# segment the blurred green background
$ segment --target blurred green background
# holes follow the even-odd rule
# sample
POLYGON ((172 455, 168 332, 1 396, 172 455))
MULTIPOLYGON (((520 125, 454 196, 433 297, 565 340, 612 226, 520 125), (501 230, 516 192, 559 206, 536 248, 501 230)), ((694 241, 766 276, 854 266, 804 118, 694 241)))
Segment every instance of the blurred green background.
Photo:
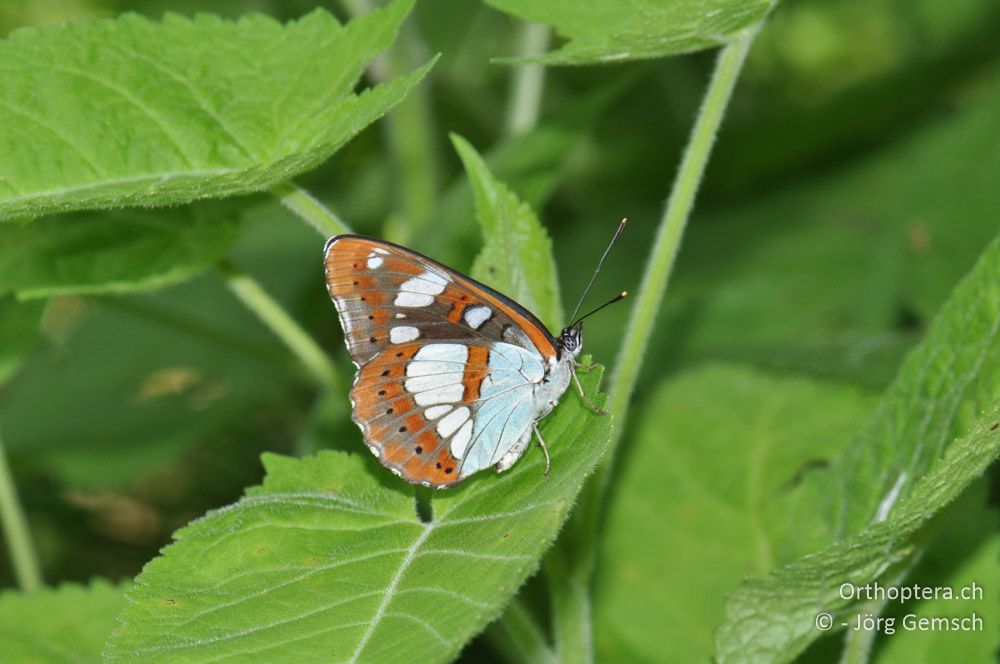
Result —
MULTIPOLYGON (((779 7, 754 45, 710 164, 633 403, 637 415, 660 382, 684 369, 719 360, 850 386, 870 396, 885 386, 942 301, 1000 227, 1000 5, 994 0, 791 0, 779 7)), ((0 393, 0 427, 48 582, 132 578, 181 525, 215 507, 232 502, 263 475, 257 456, 266 450, 299 454, 338 439, 347 450, 362 450, 360 434, 346 420, 346 398, 321 402, 286 349, 233 298, 218 275, 210 273, 161 291, 121 297, 62 297, 43 303, 0 300, 4 334, 25 339, 18 353, 0 359, 0 373, 16 372, 0 393)), ((466 0, 420 0, 392 57, 421 63, 426 54, 443 54, 430 76, 406 102, 395 134, 381 121, 299 182, 361 233, 403 238, 412 227, 430 226, 407 243, 460 270, 468 269, 480 243, 468 186, 446 134, 457 131, 487 156, 496 174, 536 208, 553 239, 565 303, 574 302, 619 218, 632 222, 595 288, 594 301, 635 287, 712 63, 712 53, 612 66, 547 69, 540 123, 522 136, 503 131, 513 69, 489 60, 519 51, 520 23, 480 3, 466 0), (418 164, 390 159, 392 141, 397 153, 417 152, 418 164)), ((261 195, 227 202, 240 227, 233 261, 258 278, 349 372, 333 307, 326 296, 321 265, 322 239, 271 199, 261 195)), ((320 5, 346 19, 345 4, 290 1, 1 0, 0 35, 20 27, 135 12, 159 18, 165 11, 215 13, 231 17, 257 10, 285 21, 320 5)), ((612 365, 628 312, 620 305, 587 324, 587 352, 612 365)), ((0 554, 0 587, 15 586, 7 555, 0 554)))

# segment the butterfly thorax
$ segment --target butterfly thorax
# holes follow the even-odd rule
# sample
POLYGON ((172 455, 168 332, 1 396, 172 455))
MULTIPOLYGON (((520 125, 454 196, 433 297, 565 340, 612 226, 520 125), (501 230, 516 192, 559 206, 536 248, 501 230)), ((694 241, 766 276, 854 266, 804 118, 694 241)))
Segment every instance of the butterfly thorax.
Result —
POLYGON ((558 355, 550 361, 550 366, 543 379, 535 389, 534 400, 537 417, 541 417, 550 412, 567 389, 577 357, 582 349, 582 326, 566 327, 556 340, 558 355))

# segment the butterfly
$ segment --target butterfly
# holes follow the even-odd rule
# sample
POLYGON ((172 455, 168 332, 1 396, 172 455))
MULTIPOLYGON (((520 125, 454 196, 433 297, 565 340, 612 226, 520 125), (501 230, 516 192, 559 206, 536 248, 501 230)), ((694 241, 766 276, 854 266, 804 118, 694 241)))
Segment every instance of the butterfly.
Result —
POLYGON ((326 284, 339 316, 349 354, 358 370, 351 390, 352 418, 362 430, 365 442, 381 463, 408 482, 439 488, 452 486, 490 465, 501 472, 511 467, 527 449, 533 435, 537 436, 549 470, 549 454, 536 424, 555 407, 572 379, 591 409, 576 374, 577 358, 582 348, 582 318, 569 325, 555 338, 530 311, 495 290, 415 251, 378 239, 357 235, 341 235, 330 238, 324 247, 326 284))

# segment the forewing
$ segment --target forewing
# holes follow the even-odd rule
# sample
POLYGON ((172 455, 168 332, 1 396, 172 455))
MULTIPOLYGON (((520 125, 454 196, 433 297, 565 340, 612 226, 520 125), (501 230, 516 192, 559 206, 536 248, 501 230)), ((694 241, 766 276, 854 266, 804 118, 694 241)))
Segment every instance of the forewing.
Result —
POLYGON ((366 442, 382 463, 408 481, 438 487, 454 485, 478 470, 497 463, 508 450, 530 437, 533 418, 533 386, 545 373, 538 354, 511 344, 486 342, 436 343, 409 342, 397 345, 377 355, 361 367, 351 394, 354 421, 362 428, 366 442))
POLYGON ((337 309, 349 351, 355 363, 360 366, 388 348, 414 341, 501 341, 534 350, 544 358, 556 356, 555 343, 550 334, 534 316, 515 303, 485 286, 413 251, 375 239, 352 235, 340 235, 327 242, 325 259, 327 287, 337 309))

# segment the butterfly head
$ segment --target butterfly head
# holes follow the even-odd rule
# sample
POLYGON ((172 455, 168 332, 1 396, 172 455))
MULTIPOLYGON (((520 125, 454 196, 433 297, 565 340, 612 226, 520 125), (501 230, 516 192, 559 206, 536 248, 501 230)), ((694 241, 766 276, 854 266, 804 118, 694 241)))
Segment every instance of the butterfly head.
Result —
POLYGON ((627 291, 622 291, 621 293, 607 302, 578 318, 568 326, 563 329, 557 341, 557 345, 561 351, 566 351, 574 358, 581 352, 583 343, 583 333, 582 324, 583 320, 596 313, 609 305, 624 299, 627 295, 627 291))
POLYGON ((579 322, 574 325, 569 326, 563 329, 558 338, 557 343, 560 351, 565 351, 575 358, 581 352, 583 343, 583 337, 582 322, 579 322))

